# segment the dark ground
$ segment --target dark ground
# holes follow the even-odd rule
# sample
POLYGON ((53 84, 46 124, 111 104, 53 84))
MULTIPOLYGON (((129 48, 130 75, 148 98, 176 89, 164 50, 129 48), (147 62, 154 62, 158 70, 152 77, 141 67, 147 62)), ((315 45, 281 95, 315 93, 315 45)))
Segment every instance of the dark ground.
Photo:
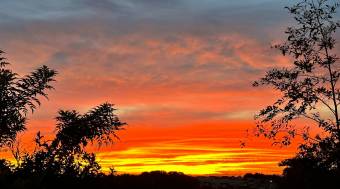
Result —
POLYGON ((274 176, 258 174, 248 174, 242 177, 227 177, 229 176, 217 177, 213 176, 209 177, 194 177, 175 172, 169 172, 169 173, 158 171, 153 172, 143 173, 139 175, 126 175, 106 176, 77 178, 67 177, 46 176, 42 174, 26 176, 14 175, 9 175, 0 177, 0 188, 3 189, 11 188, 16 189, 41 189, 45 188, 58 189, 70 188, 89 189, 144 189, 275 189, 281 181, 281 176, 274 176))

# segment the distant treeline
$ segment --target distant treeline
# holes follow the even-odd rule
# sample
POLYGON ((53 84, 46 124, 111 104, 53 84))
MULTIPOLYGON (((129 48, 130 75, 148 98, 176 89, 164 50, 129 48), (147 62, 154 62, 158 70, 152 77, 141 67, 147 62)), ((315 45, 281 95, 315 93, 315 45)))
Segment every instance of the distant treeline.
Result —
POLYGON ((112 189, 110 188, 119 189, 228 189, 245 189, 278 188, 278 186, 283 179, 279 176, 273 176, 258 174, 248 174, 242 177, 229 177, 225 176, 221 177, 198 177, 190 176, 177 172, 165 172, 161 171, 145 172, 139 175, 131 175, 127 174, 121 175, 103 175, 79 177, 63 176, 58 177, 45 175, 44 173, 27 176, 20 175, 2 170, 0 174, 0 189, 42 189, 46 188, 51 189, 78 188, 76 189, 112 189))

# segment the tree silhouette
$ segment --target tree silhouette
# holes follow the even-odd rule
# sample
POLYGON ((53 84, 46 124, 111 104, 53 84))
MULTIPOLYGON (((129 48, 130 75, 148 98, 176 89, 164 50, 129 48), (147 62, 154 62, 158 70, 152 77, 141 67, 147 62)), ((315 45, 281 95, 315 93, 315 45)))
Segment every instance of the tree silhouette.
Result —
POLYGON ((297 25, 293 26, 287 28, 286 33, 288 36, 285 43, 273 46, 281 51, 284 56, 290 55, 293 60, 293 64, 285 68, 276 68, 268 71, 266 75, 258 81, 254 82, 253 86, 268 85, 281 92, 282 96, 273 104, 261 110, 255 118, 257 121, 256 131, 255 136, 263 136, 272 140, 276 144, 288 145, 291 144, 291 140, 297 136, 300 136, 306 141, 299 146, 299 152, 296 157, 282 162, 281 165, 288 166, 284 173, 286 175, 297 171, 314 174, 310 170, 314 170, 315 175, 321 175, 319 173, 339 173, 340 167, 340 126, 339 113, 340 91, 337 85, 340 74, 338 70, 338 58, 334 51, 336 43, 334 35, 340 24, 334 20, 334 16, 339 5, 326 0, 304 0, 286 9, 293 15, 297 25), (296 126, 293 121, 297 119, 310 120, 303 128, 296 126), (309 132, 310 127, 314 127, 319 128, 320 132, 313 136, 309 132))
POLYGON ((9 64, 3 56, 4 52, 0 50, 0 147, 6 145, 11 145, 14 141, 18 132, 25 130, 26 119, 28 111, 34 111, 40 103, 38 97, 43 96, 47 98, 46 90, 54 88, 50 84, 54 79, 57 73, 56 71, 51 69, 46 66, 42 66, 31 73, 21 78, 19 78, 18 74, 5 67, 9 65, 9 64))
POLYGON ((337 57, 333 52, 335 44, 335 40, 333 36, 336 30, 340 25, 332 19, 338 4, 330 5, 327 0, 305 0, 287 9, 293 14, 298 26, 288 27, 286 32, 288 35, 287 42, 274 46, 281 51, 283 55, 291 55, 294 59, 293 66, 279 69, 273 69, 267 72, 266 76, 255 82, 253 86, 265 85, 269 85, 282 92, 283 95, 272 105, 268 106, 259 113, 256 117, 258 121, 257 128, 258 134, 274 140, 282 133, 287 133, 282 139, 282 144, 290 144, 290 140, 298 135, 302 135, 306 140, 321 141, 321 136, 319 135, 312 137, 305 132, 300 132, 291 121, 300 118, 308 119, 314 122, 316 126, 320 128, 337 142, 340 137, 340 128, 338 111, 338 107, 340 100, 340 93, 337 87, 337 82, 340 75, 338 71, 337 57), (322 109, 328 109, 327 116, 322 113, 322 109), (270 123, 269 128, 266 123, 270 123))
POLYGON ((56 136, 54 140, 50 141, 44 141, 42 136, 38 131, 35 141, 37 145, 36 151, 32 155, 27 154, 23 159, 23 161, 18 170, 25 175, 36 174, 69 176, 73 177, 94 176, 98 175, 100 172, 100 165, 96 162, 94 154, 86 152, 85 148, 89 142, 95 142, 100 145, 114 142, 112 137, 117 138, 116 131, 122 129, 125 123, 121 122, 114 113, 115 110, 112 104, 105 103, 97 107, 82 115, 75 111, 59 111, 57 118, 56 136))

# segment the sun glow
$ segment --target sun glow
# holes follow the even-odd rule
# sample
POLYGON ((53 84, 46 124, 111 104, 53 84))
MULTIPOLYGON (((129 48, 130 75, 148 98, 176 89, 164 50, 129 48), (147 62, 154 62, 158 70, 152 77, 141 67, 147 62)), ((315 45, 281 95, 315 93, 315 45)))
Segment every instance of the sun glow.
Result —
POLYGON ((209 145, 209 139, 205 139, 206 145, 202 145, 202 141, 193 138, 193 140, 177 141, 163 141, 156 143, 150 143, 145 146, 132 146, 126 149, 120 151, 98 152, 97 157, 104 171, 109 171, 113 164, 115 170, 121 174, 126 173, 138 174, 142 172, 158 170, 169 171, 178 171, 192 175, 241 175, 250 172, 259 172, 271 174, 281 174, 282 168, 278 166, 278 161, 290 157, 293 151, 286 149, 281 149, 279 154, 278 149, 258 148, 232 148, 214 147, 214 140, 210 139, 213 145, 209 145))

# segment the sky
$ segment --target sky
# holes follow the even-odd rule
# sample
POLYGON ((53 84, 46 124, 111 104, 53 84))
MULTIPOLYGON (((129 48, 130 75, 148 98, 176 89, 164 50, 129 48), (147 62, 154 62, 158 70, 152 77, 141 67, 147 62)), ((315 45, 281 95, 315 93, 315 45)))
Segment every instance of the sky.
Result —
POLYGON ((116 112, 121 120, 128 123, 125 130, 117 132, 120 138, 115 144, 99 148, 95 146, 90 149, 95 151, 104 170, 114 167, 120 173, 136 173, 153 170, 178 171, 194 175, 240 175, 250 172, 273 174, 280 174, 283 168, 277 166, 280 161, 294 155, 295 147, 283 148, 273 147, 270 141, 246 136, 246 130, 255 127, 254 116, 260 109, 274 101, 277 94, 269 88, 252 88, 252 82, 264 75, 267 69, 288 65, 290 60, 269 47, 285 39, 284 29, 292 23, 292 18, 283 7, 292 2, 276 0, 85 0, 27 0, 23 1, 11 0, 2 0, 0 8, 0 49, 4 50, 13 70, 23 76, 41 65, 46 65, 60 72, 54 84, 55 90, 49 92, 49 100, 42 100, 42 105, 35 114, 29 116, 28 130, 20 135, 21 144, 28 149, 32 146, 34 134, 39 131, 48 136, 54 135, 55 117, 59 109, 75 109, 83 113, 103 102, 112 102, 118 110, 116 112), (245 148, 240 148, 240 141, 246 138, 249 142, 245 148))

